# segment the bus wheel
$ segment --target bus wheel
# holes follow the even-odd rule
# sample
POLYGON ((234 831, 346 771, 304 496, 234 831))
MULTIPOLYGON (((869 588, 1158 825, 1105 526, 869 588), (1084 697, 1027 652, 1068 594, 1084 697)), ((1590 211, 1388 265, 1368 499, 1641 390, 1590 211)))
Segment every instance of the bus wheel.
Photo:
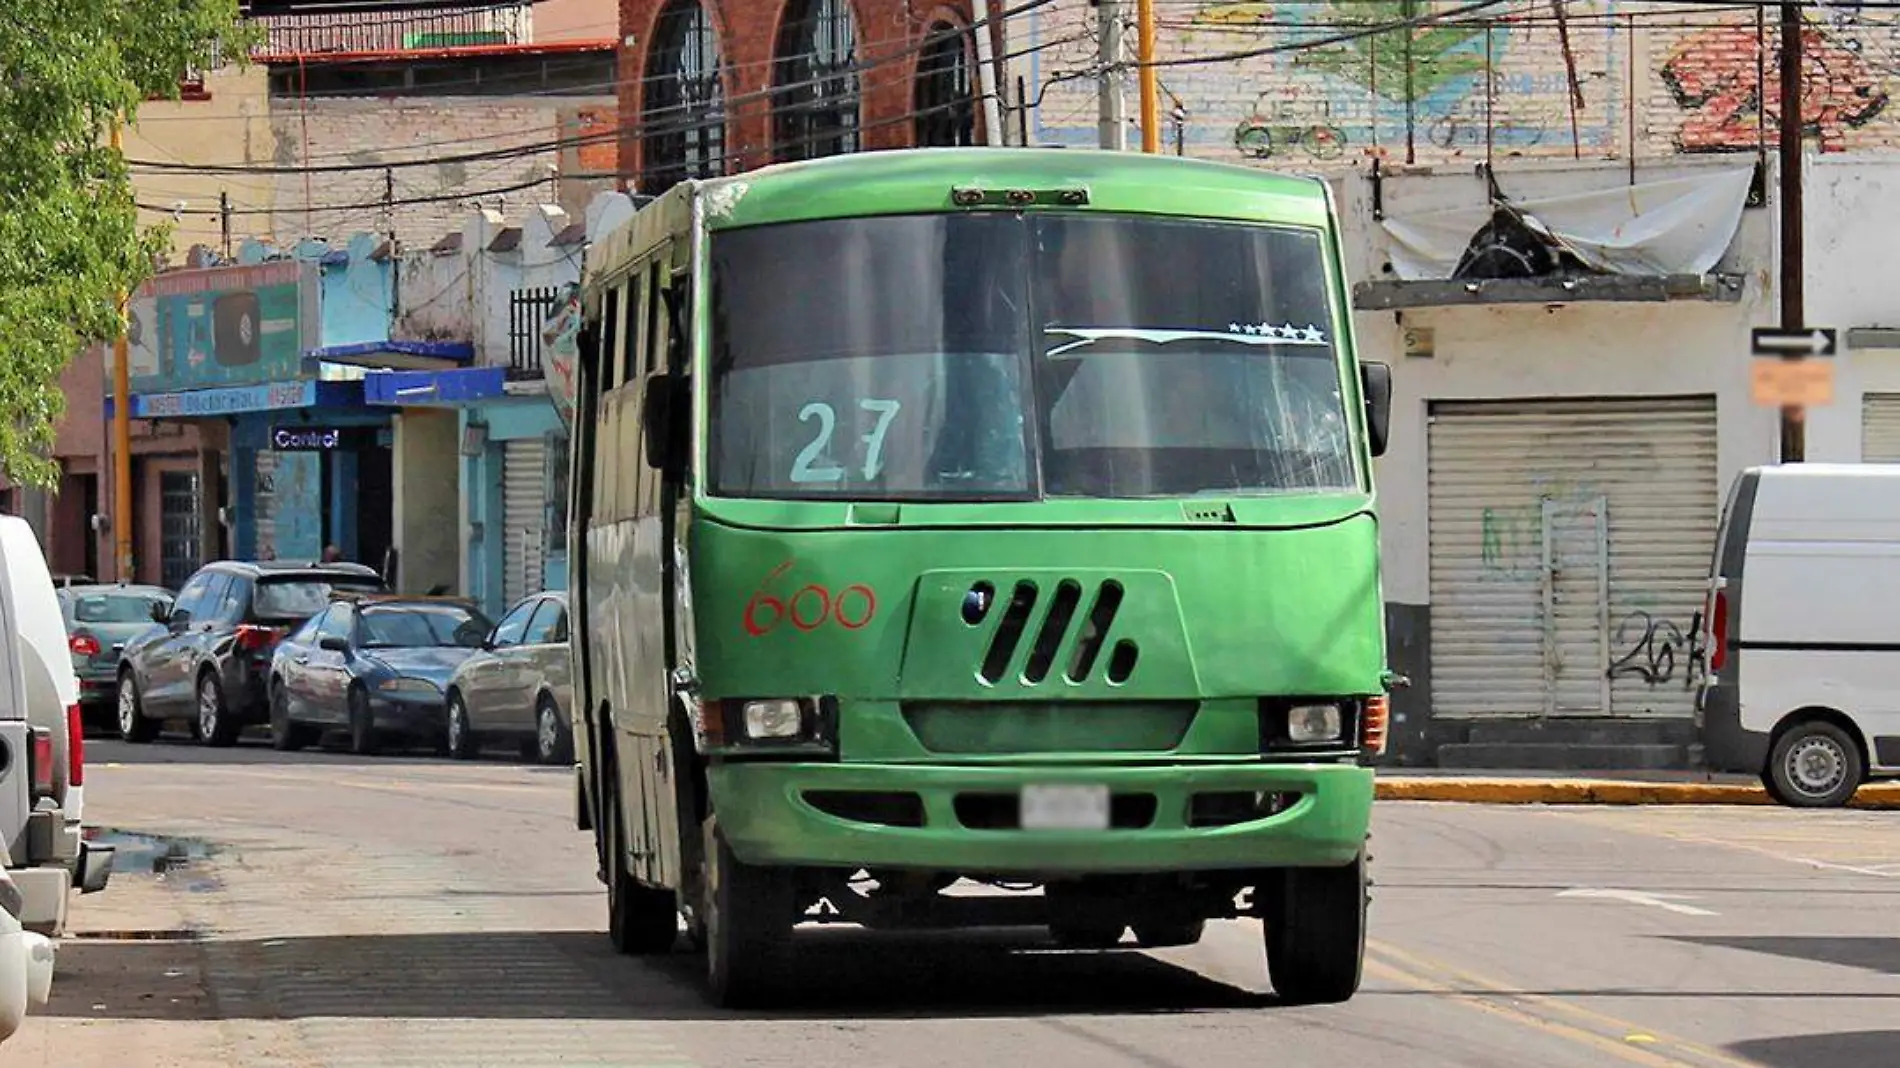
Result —
POLYGON ((708 820, 703 918, 707 982, 713 1000, 723 1008, 751 1008, 771 1001, 790 966, 790 940, 794 917, 794 897, 788 871, 740 864, 716 826, 716 820, 708 820))
POLYGON ((653 955, 670 951, 677 939, 679 919, 676 897, 672 891, 643 886, 626 871, 623 830, 624 820, 620 804, 616 801, 611 804, 613 847, 607 859, 607 873, 610 940, 620 953, 630 955, 653 955))
POLYGON ((1368 889, 1366 856, 1363 849, 1353 862, 1340 868, 1286 870, 1275 893, 1268 895, 1264 939, 1270 982, 1283 1003, 1293 1005, 1328 1004, 1347 1001, 1356 993, 1361 981, 1366 933, 1368 889))

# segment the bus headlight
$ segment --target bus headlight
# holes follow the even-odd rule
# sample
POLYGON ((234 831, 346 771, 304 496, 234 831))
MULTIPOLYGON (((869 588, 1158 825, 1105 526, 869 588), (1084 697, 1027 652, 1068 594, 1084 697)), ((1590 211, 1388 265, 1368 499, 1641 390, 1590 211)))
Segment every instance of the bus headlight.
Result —
POLYGON ((743 727, 746 738, 758 740, 798 738, 803 732, 805 719, 803 703, 795 700, 747 700, 743 706, 743 727))
POLYGON ((1330 704, 1295 705, 1287 710, 1287 740, 1295 744, 1312 744, 1339 740, 1342 732, 1342 719, 1339 706, 1330 704))

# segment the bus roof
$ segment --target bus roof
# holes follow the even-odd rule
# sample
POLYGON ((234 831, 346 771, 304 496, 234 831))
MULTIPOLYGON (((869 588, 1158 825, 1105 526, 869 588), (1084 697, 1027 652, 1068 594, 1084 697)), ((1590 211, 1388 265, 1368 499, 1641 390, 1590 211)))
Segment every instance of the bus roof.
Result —
POLYGON ((928 148, 857 153, 772 165, 742 174, 695 183, 706 204, 707 226, 716 229, 825 218, 957 210, 951 199, 952 188, 1052 190, 1085 187, 1095 210, 1221 218, 1321 226, 1327 224, 1327 195, 1320 179, 1287 175, 1250 167, 1160 155, 1080 149, 966 148, 928 148))

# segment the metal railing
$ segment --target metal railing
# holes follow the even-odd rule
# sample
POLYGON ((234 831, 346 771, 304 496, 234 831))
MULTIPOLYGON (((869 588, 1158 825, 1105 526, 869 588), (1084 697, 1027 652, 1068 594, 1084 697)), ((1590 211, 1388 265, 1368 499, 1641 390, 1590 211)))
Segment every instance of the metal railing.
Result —
POLYGON ((531 3, 521 0, 505 3, 472 3, 464 6, 404 11, 315 12, 254 17, 253 22, 264 32, 264 40, 256 46, 255 55, 324 55, 405 51, 499 44, 523 44, 532 42, 531 3))
POLYGON ((507 377, 512 380, 537 380, 545 377, 541 359, 543 343, 542 330, 549 316, 559 304, 561 289, 552 286, 515 289, 509 294, 509 361, 507 377))

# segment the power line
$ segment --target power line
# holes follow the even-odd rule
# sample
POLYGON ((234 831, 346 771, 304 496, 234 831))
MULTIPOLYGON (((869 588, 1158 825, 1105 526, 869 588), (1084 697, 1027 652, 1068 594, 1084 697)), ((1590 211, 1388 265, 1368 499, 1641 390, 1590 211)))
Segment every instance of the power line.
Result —
MULTIPOLYGON (((395 167, 429 166, 444 163, 506 158, 515 153, 532 154, 556 148, 591 143, 607 136, 605 132, 545 142, 454 156, 363 164, 301 165, 296 166, 220 164, 194 165, 163 161, 126 159, 127 166, 147 171, 188 171, 211 174, 284 174, 339 173, 395 167)), ((867 73, 924 51, 935 43, 936 35, 926 34, 918 40, 874 60, 858 61, 844 68, 793 83, 781 84, 722 99, 723 106, 765 99, 867 73)), ((1027 2, 973 22, 958 33, 976 33, 997 21, 1025 14, 1052 4, 1056 0, 1027 0, 1027 2)), ((1040 45, 1003 57, 1005 61, 1049 47, 1040 45)), ((442 144, 465 143, 470 139, 456 139, 442 144)))

